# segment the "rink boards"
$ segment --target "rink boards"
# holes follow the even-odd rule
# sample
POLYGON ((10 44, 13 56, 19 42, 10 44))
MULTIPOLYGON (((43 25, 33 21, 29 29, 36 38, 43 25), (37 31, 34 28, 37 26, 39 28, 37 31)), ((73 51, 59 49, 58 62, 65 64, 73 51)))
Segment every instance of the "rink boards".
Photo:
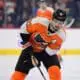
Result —
MULTIPOLYGON (((19 55, 21 53, 21 49, 0 49, 0 55, 19 55)), ((61 49, 59 53, 62 55, 80 55, 80 49, 61 49)))
MULTIPOLYGON (((5 55, 19 55, 21 51, 22 47, 21 49, 20 42, 21 40, 19 35, 20 31, 19 29, 0 29, 0 55, 4 54, 5 55)), ((68 55, 66 54, 71 55, 76 54, 80 54, 80 39, 79 35, 80 33, 80 29, 67 29, 66 32, 66 39, 61 48, 60 53, 63 55, 68 55)))

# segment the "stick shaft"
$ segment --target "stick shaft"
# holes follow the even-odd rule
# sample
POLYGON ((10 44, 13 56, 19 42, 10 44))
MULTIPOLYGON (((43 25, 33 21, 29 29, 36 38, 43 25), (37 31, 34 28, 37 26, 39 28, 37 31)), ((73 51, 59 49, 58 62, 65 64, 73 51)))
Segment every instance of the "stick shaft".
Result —
POLYGON ((35 61, 37 60, 38 61, 33 54, 34 53, 30 53, 31 56, 34 61, 35 65, 35 68, 36 66, 42 76, 44 80, 47 80, 45 76, 44 75, 44 74, 38 65, 39 64, 35 61))

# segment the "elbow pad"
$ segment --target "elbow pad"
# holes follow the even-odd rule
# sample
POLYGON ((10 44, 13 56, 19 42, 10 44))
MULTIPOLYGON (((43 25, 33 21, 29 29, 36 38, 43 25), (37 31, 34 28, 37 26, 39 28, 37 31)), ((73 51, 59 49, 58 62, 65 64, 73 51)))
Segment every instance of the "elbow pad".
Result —
POLYGON ((22 40, 21 44, 24 44, 28 42, 30 37, 30 34, 20 33, 20 36, 22 40))

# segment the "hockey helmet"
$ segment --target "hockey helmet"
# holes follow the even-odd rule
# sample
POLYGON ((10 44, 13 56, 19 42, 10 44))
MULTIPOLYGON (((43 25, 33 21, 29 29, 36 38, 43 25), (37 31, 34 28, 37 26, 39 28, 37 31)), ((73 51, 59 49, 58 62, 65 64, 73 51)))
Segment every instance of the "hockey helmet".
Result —
POLYGON ((63 10, 59 9, 55 11, 53 15, 53 19, 54 19, 64 22, 66 19, 66 12, 63 10))

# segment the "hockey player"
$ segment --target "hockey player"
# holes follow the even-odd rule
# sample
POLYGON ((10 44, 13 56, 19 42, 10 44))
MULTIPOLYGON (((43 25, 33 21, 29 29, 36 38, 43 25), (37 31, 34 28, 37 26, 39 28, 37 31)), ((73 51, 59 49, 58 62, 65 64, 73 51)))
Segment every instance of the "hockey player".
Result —
POLYGON ((51 7, 48 7, 47 2, 45 0, 41 0, 38 2, 39 8, 36 13, 37 16, 42 17, 48 18, 50 21, 52 19, 52 15, 54 11, 55 10, 51 7))
POLYGON ((54 18, 53 21, 48 20, 47 17, 45 20, 43 17, 43 20, 41 16, 41 18, 39 17, 34 18, 30 21, 26 23, 28 24, 25 23, 24 25, 26 24, 26 27, 22 28, 23 31, 20 34, 23 40, 22 44, 23 44, 24 49, 22 51, 18 61, 16 65, 15 71, 12 76, 11 79, 12 80, 24 80, 28 73, 31 68, 33 68, 34 63, 32 62, 30 53, 32 52, 36 58, 39 62, 41 61, 43 62, 45 66, 48 71, 48 72, 50 79, 51 80, 61 80, 60 64, 57 56, 57 53, 61 47, 61 46, 65 39, 65 31, 63 25, 64 22, 66 18, 66 14, 65 12, 61 10, 57 10, 54 14, 54 16, 53 14, 54 18))

